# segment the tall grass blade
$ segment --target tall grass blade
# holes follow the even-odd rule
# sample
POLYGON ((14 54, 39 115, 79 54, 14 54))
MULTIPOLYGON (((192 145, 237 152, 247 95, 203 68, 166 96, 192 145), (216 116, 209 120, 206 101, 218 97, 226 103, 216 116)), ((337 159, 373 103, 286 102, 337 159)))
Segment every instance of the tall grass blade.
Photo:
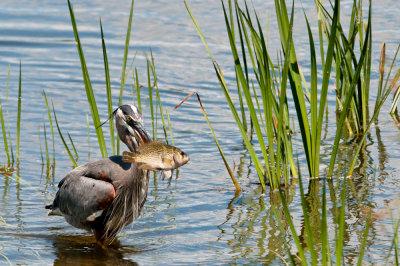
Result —
MULTIPOLYGON (((1 96, 0 99, 0 115, 3 138, 5 154, 6 154, 8 166, 11 166, 11 160, 8 147, 7 135, 4 118, 3 111, 3 109, 1 101, 1 96)), ((9 79, 10 71, 10 64, 8 69, 7 86, 7 92, 8 90, 9 79)))
MULTIPOLYGON (((284 49, 285 56, 289 56, 290 59, 289 64, 289 79, 295 105, 297 117, 299 122, 299 126, 303 142, 304 149, 307 161, 309 173, 311 177, 315 177, 319 175, 314 172, 315 167, 314 165, 315 161, 313 158, 310 126, 308 122, 308 118, 306 106, 304 98, 304 91, 303 93, 301 78, 299 73, 297 60, 293 41, 291 41, 289 50, 284 49)), ((275 6, 281 40, 283 48, 285 48, 288 41, 290 28, 286 5, 284 0, 275 0, 275 6)))
MULTIPOLYGON (((44 141, 45 146, 46 160, 46 169, 49 169, 50 165, 49 152, 47 138, 46 126, 47 125, 43 124, 44 141)), ((41 149, 41 154, 42 152, 42 147, 41 149)), ((40 145, 41 147, 41 143, 40 141, 40 145)), ((43 157, 42 160, 43 162, 43 157)))
MULTIPOLYGON (((225 80, 219 67, 215 61, 214 63, 214 68, 217 75, 226 98, 229 106, 237 124, 241 133, 246 146, 253 161, 262 187, 263 193, 265 190, 265 183, 264 181, 265 171, 260 161, 257 156, 253 147, 247 135, 247 133, 242 124, 238 114, 234 105, 228 89, 226 85, 225 80)), ((254 107, 251 112, 254 117, 255 113, 254 107)), ((258 125, 258 131, 260 128, 258 125)), ((265 152, 265 149, 261 149, 265 152)), ((268 163, 265 164, 268 166, 268 163)), ((266 146, 261 146, 264 147, 266 146)))
POLYGON ((52 120, 51 114, 47 98, 47 96, 44 90, 43 91, 43 98, 44 96, 47 111, 48 119, 50 125, 52 137, 52 148, 53 154, 52 161, 53 166, 55 166, 55 145, 54 130, 52 120))
POLYGON ((105 73, 106 85, 107 98, 108 108, 109 124, 110 130, 110 134, 112 153, 114 156, 116 153, 115 147, 114 126, 113 120, 114 118, 113 113, 112 100, 111 87, 109 69, 107 53, 106 48, 103 31, 101 19, 100 20, 101 37, 102 41, 103 56, 105 73))
MULTIPOLYGON (((400 70, 399 70, 396 75, 395 80, 393 80, 391 84, 387 89, 387 85, 388 79, 386 82, 385 87, 385 91, 381 98, 377 100, 377 104, 373 115, 371 119, 367 124, 367 125, 353 156, 348 172, 348 176, 352 175, 352 173, 356 163, 357 157, 360 151, 367 136, 367 134, 371 126, 378 117, 380 110, 390 93, 397 80, 400 76, 400 70)), ((370 30, 371 24, 371 2, 370 0, 369 12, 369 16, 367 30, 366 40, 364 44, 364 47, 369 43, 368 38, 372 37, 371 36, 371 28, 370 30)), ((400 44, 396 51, 392 64, 392 67, 396 59, 398 52, 400 48, 400 44)), ((388 75, 389 77, 391 72, 388 75)))
POLYGON ((158 107, 160 111, 161 121, 162 119, 163 130, 165 138, 166 143, 168 144, 168 138, 165 120, 163 111, 162 104, 159 92, 159 90, 157 82, 157 77, 155 69, 154 57, 153 56, 151 52, 151 57, 150 66, 153 76, 153 82, 156 93, 156 95, 158 103, 158 107))
POLYGON ((147 72, 148 90, 149 100, 150 106, 150 110, 152 122, 152 128, 153 136, 153 140, 157 140, 157 133, 155 127, 155 123, 154 110, 153 103, 152 88, 150 74, 150 63, 147 59, 147 72))
POLYGON ((126 75, 126 66, 128 54, 130 38, 132 23, 133 12, 134 0, 132 0, 131 4, 130 13, 127 30, 125 42, 124 54, 122 67, 121 76, 121 83, 119 99, 119 106, 121 106, 122 102, 122 97, 126 79, 125 77, 126 75))
POLYGON ((22 99, 21 95, 22 81, 22 70, 21 63, 20 61, 19 77, 18 96, 18 102, 17 121, 17 131, 16 146, 17 162, 17 166, 19 166, 20 148, 20 130, 21 120, 21 116, 22 102, 21 104, 22 99))
MULTIPOLYGON (((122 104, 122 98, 126 80, 128 76, 126 73, 126 67, 128 54, 130 38, 132 23, 134 0, 132 0, 130 10, 130 15, 129 17, 127 31, 125 41, 124 54, 122 67, 121 74, 121 82, 119 100, 119 106, 123 105, 122 104)), ((120 149, 120 145, 119 136, 117 136, 117 154, 119 154, 120 149)))
MULTIPOLYGON (((234 39, 233 33, 230 29, 228 17, 223 2, 222 3, 225 19, 226 26, 231 47, 231 51, 234 58, 236 74, 237 74, 240 85, 242 86, 248 108, 251 118, 259 143, 261 147, 265 147, 264 140, 262 135, 261 128, 258 121, 257 114, 255 110, 248 85, 242 68, 239 62, 240 62, 234 39)), ((235 107, 232 100, 221 70, 216 62, 214 62, 214 67, 222 88, 225 96, 228 102, 230 108, 240 129, 247 148, 255 164, 258 175, 264 191, 265 190, 264 179, 264 169, 255 153, 253 148, 247 136, 246 130, 238 115, 235 107)), ((269 168, 269 163, 267 154, 266 149, 261 149, 264 159, 267 170, 266 170, 268 178, 271 176, 271 172, 269 168)), ((274 164, 271 162, 272 166, 274 164)))
MULTIPOLYGON (((377 94, 377 99, 380 99, 382 94, 383 85, 383 81, 385 69, 386 53, 386 44, 382 42, 380 54, 379 73, 379 82, 377 94)), ((376 103, 375 105, 375 111, 376 109, 376 103)))
POLYGON ((79 156, 78 155, 77 151, 71 136, 69 132, 67 132, 68 136, 74 152, 75 157, 75 161, 78 161, 79 156))
POLYGON ((60 137, 64 145, 65 149, 67 152, 70 158, 72 163, 73 163, 75 169, 77 166, 77 165, 76 161, 72 155, 72 154, 64 138, 60 128, 58 122, 56 115, 55 108, 54 110, 54 105, 52 102, 52 106, 54 117, 56 124, 57 129, 60 137))
POLYGON ((166 112, 168 124, 169 134, 170 132, 171 145, 174 146, 174 142, 173 137, 172 127, 170 122, 170 118, 168 110, 168 108, 166 108, 166 112))
MULTIPOLYGON (((314 171, 317 173, 319 172, 320 150, 321 136, 324 114, 327 101, 327 97, 328 87, 330 80, 330 76, 334 54, 334 48, 336 40, 337 34, 337 29, 338 23, 340 16, 340 1, 336 0, 333 10, 333 16, 330 34, 329 36, 327 52, 326 53, 326 57, 324 61, 323 77, 320 96, 320 102, 319 106, 318 115, 316 134, 316 143, 314 149, 314 157, 316 164, 314 171)), ((343 124, 338 124, 338 131, 341 131, 343 124)))
POLYGON ((241 190, 240 186, 236 180, 230 167, 223 152, 221 147, 220 146, 217 138, 213 129, 206 113, 202 104, 199 94, 195 92, 192 92, 175 107, 174 109, 176 109, 181 105, 189 98, 193 95, 196 94, 200 107, 207 122, 210 128, 217 146, 226 168, 228 172, 235 187, 237 194, 241 190))
POLYGON ((198 33, 199 33, 199 37, 200 37, 206 49, 209 54, 209 55, 213 62, 214 60, 214 59, 211 52, 203 35, 199 26, 186 1, 187 0, 184 0, 184 3, 189 14, 196 28, 198 33))
POLYGON ((9 111, 8 104, 9 84, 10 72, 10 65, 9 65, 7 81, 6 90, 6 114, 7 128, 9 144, 10 151, 11 157, 11 164, 14 164, 15 158, 14 160, 14 155, 12 141, 10 129, 9 111))
MULTIPOLYGON (((338 124, 332 151, 329 168, 328 173, 328 177, 332 177, 333 170, 334 164, 336 160, 337 151, 339 146, 339 143, 347 115, 350 108, 351 102, 353 100, 353 96, 356 88, 356 83, 358 82, 362 69, 364 59, 367 51, 369 41, 368 40, 371 36, 370 37, 371 32, 369 29, 371 26, 371 16, 369 16, 367 28, 367 33, 365 37, 364 45, 361 51, 360 56, 356 70, 349 88, 346 92, 345 102, 343 106, 343 109, 340 115, 339 123, 338 124)), ((354 154, 354 160, 358 157, 354 154)), ((368 132, 368 129, 365 129, 364 132, 368 132)))
POLYGON ((85 87, 87 97, 91 112, 94 126, 96 128, 96 132, 100 150, 103 157, 108 157, 103 133, 102 129, 98 112, 97 106, 94 95, 90 80, 89 75, 84 56, 82 47, 80 41, 78 32, 75 18, 72 6, 68 0, 68 4, 70 13, 71 20, 74 32, 75 39, 80 59, 82 71, 85 87))
POLYGON ((134 81, 136 86, 137 102, 138 107, 140 112, 142 112, 141 98, 140 89, 140 85, 138 75, 137 68, 135 68, 135 76, 134 81))

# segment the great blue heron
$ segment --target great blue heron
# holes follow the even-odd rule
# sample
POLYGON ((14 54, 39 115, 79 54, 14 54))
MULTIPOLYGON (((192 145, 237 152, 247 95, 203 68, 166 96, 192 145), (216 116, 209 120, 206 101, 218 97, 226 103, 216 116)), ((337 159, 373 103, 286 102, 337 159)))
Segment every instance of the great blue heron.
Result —
MULTIPOLYGON (((62 215, 68 223, 75 227, 88 230, 94 232, 97 241, 101 244, 109 244, 120 231, 138 217, 146 200, 149 182, 148 171, 139 169, 137 164, 124 163, 121 156, 110 156, 112 157, 86 163, 70 171, 58 184, 59 189, 52 204, 45 207, 50 210, 49 215, 62 215)), ((134 105, 122 105, 115 110, 114 114, 117 131, 121 141, 125 143, 131 151, 135 152, 140 144, 152 141, 143 124, 142 115, 134 105)))

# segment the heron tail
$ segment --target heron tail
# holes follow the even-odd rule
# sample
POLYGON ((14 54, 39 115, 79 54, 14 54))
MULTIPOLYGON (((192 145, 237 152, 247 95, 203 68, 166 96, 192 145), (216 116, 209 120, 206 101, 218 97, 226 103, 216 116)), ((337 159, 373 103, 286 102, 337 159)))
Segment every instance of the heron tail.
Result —
POLYGON ((130 152, 124 151, 123 153, 122 160, 123 162, 128 163, 135 163, 137 154, 130 152))

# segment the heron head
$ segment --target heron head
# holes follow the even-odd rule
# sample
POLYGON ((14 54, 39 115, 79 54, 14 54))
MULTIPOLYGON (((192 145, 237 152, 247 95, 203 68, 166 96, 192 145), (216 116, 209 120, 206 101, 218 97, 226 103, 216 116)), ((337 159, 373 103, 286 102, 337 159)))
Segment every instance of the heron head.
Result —
POLYGON ((122 142, 124 142, 132 152, 136 151, 137 147, 144 143, 150 142, 151 138, 148 133, 145 129, 143 123, 142 115, 136 106, 132 105, 122 105, 114 111, 115 122, 118 134, 122 142))

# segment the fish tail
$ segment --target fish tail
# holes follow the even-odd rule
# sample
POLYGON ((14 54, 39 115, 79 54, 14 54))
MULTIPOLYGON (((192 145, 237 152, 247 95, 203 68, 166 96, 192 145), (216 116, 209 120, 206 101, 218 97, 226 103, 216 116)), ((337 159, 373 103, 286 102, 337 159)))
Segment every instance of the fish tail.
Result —
POLYGON ((123 162, 128 163, 134 163, 136 160, 136 156, 138 156, 134 153, 125 151, 123 153, 122 160, 123 162))

